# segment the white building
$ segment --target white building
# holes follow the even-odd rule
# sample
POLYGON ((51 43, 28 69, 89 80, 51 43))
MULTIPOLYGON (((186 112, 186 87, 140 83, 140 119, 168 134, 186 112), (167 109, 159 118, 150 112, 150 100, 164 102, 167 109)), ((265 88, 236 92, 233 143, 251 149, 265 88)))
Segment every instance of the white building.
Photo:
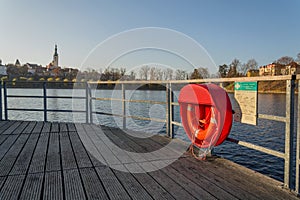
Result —
POLYGON ((2 65, 2 61, 0 58, 0 76, 6 76, 7 74, 7 67, 4 65, 2 65))

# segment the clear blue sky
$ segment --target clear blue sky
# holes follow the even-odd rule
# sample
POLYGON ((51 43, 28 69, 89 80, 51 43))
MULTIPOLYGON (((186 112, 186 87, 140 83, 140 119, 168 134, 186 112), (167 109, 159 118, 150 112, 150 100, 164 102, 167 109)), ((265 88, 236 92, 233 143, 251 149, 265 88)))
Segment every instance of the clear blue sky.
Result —
POLYGON ((162 27, 176 30, 190 36, 205 48, 217 65, 229 64, 235 57, 244 62, 252 58, 256 59, 259 65, 267 64, 285 55, 295 57, 300 51, 300 0, 221 0, 217 1, 185 0, 118 0, 97 1, 75 0, 54 0, 50 1, 42 0, 1 0, 0 5, 0 59, 5 63, 13 63, 18 58, 21 63, 31 62, 46 65, 52 60, 54 45, 58 44, 61 66, 79 67, 83 60, 96 45, 112 35, 130 29, 144 27, 162 27))

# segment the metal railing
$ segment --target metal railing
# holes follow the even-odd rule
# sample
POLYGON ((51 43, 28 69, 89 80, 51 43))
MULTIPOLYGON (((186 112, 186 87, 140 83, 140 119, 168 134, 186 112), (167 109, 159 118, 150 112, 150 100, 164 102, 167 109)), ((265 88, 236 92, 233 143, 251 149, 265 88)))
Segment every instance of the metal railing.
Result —
MULTIPOLYGON (((174 101, 174 86, 179 84, 200 83, 219 83, 245 81, 256 81, 260 82, 265 81, 286 81, 286 116, 277 116, 257 113, 257 118, 283 122, 285 123, 285 143, 284 152, 274 150, 261 146, 247 142, 229 138, 227 140, 242 146, 284 159, 284 187, 291 189, 293 177, 293 172, 294 140, 295 133, 294 118, 295 107, 298 111, 297 122, 296 159, 295 193, 300 193, 300 125, 300 104, 300 94, 299 90, 300 86, 300 76, 289 75, 287 76, 257 77, 225 78, 223 78, 188 80, 154 81, 121 81, 97 82, 93 81, 80 84, 85 84, 85 97, 63 96, 47 96, 47 83, 43 82, 43 96, 32 96, 8 95, 6 81, 1 85, 0 100, 0 109, 4 111, 4 120, 8 120, 8 111, 39 111, 44 113, 44 121, 47 121, 47 112, 74 112, 85 113, 86 117, 86 123, 93 123, 93 114, 98 115, 105 115, 121 117, 123 121, 123 129, 126 129, 126 119, 131 118, 141 120, 151 120, 159 122, 166 123, 166 135, 171 138, 174 138, 174 126, 182 126, 181 122, 175 121, 174 114, 174 107, 179 105, 179 103, 174 101), (134 84, 149 84, 157 84, 165 86, 166 97, 166 101, 136 100, 126 99, 126 86, 134 84), (143 116, 126 115, 126 103, 132 103, 130 102, 152 104, 160 104, 166 106, 166 119, 142 117, 143 116), (70 110, 48 109, 47 106, 47 99, 51 98, 63 98, 67 99, 72 98, 81 99, 85 99, 85 110, 70 110), (8 98, 43 98, 43 109, 28 109, 12 108, 8 107, 8 98), (122 86, 118 89, 121 91, 121 98, 99 98, 92 96, 91 87, 92 86, 104 85, 111 84, 122 86), (94 101, 120 101, 122 105, 122 109, 121 114, 109 113, 93 110, 92 105, 94 101), (295 96, 296 80, 298 80, 298 107, 295 106, 295 96), (3 90, 3 97, 2 94, 2 88, 3 90), (3 107, 2 104, 2 98, 3 100, 3 107)), ((2 111, 0 117, 3 121, 2 111)))

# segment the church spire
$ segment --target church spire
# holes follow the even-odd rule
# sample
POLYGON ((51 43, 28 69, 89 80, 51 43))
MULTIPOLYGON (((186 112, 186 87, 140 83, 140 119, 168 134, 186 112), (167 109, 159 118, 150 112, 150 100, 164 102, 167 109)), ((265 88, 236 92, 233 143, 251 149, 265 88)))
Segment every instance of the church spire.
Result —
POLYGON ((55 45, 55 51, 53 56, 53 60, 52 63, 54 68, 57 68, 58 66, 58 56, 57 49, 57 45, 55 45))
POLYGON ((55 45, 55 51, 54 56, 58 56, 57 49, 57 45, 55 45))

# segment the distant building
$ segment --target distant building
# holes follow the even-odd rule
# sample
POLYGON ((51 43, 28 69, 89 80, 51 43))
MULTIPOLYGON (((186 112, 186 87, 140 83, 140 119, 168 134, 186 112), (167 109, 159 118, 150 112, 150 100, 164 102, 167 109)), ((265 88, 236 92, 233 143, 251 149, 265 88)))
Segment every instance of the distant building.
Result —
POLYGON ((286 66, 286 73, 287 75, 291 75, 300 74, 300 65, 298 63, 294 62, 290 63, 290 64, 286 66))
POLYGON ((259 74, 260 70, 256 69, 251 69, 247 71, 247 77, 252 77, 259 76, 260 72, 259 74))
POLYGON ((274 63, 270 64, 264 66, 261 66, 259 69, 259 75, 262 76, 272 76, 281 75, 285 75, 285 66, 283 65, 278 64, 274 63))
POLYGON ((59 67, 59 63, 58 60, 59 62, 59 57, 57 51, 57 45, 55 45, 55 49, 52 62, 50 62, 47 66, 47 70, 50 71, 59 67))
POLYGON ((20 67, 21 65, 20 61, 17 59, 16 60, 15 65, 16 67, 20 67))
POLYGON ((31 75, 37 75, 42 76, 46 70, 46 68, 41 66, 42 65, 35 64, 27 63, 23 66, 26 66, 28 70, 28 74, 31 75))
POLYGON ((7 76, 7 67, 4 65, 2 65, 2 60, 0 60, 0 76, 7 76))
POLYGON ((262 65, 259 69, 259 75, 262 76, 272 76, 283 75, 287 75, 300 74, 300 66, 298 63, 294 62, 293 62, 288 65, 283 65, 274 63, 263 66, 262 65))

